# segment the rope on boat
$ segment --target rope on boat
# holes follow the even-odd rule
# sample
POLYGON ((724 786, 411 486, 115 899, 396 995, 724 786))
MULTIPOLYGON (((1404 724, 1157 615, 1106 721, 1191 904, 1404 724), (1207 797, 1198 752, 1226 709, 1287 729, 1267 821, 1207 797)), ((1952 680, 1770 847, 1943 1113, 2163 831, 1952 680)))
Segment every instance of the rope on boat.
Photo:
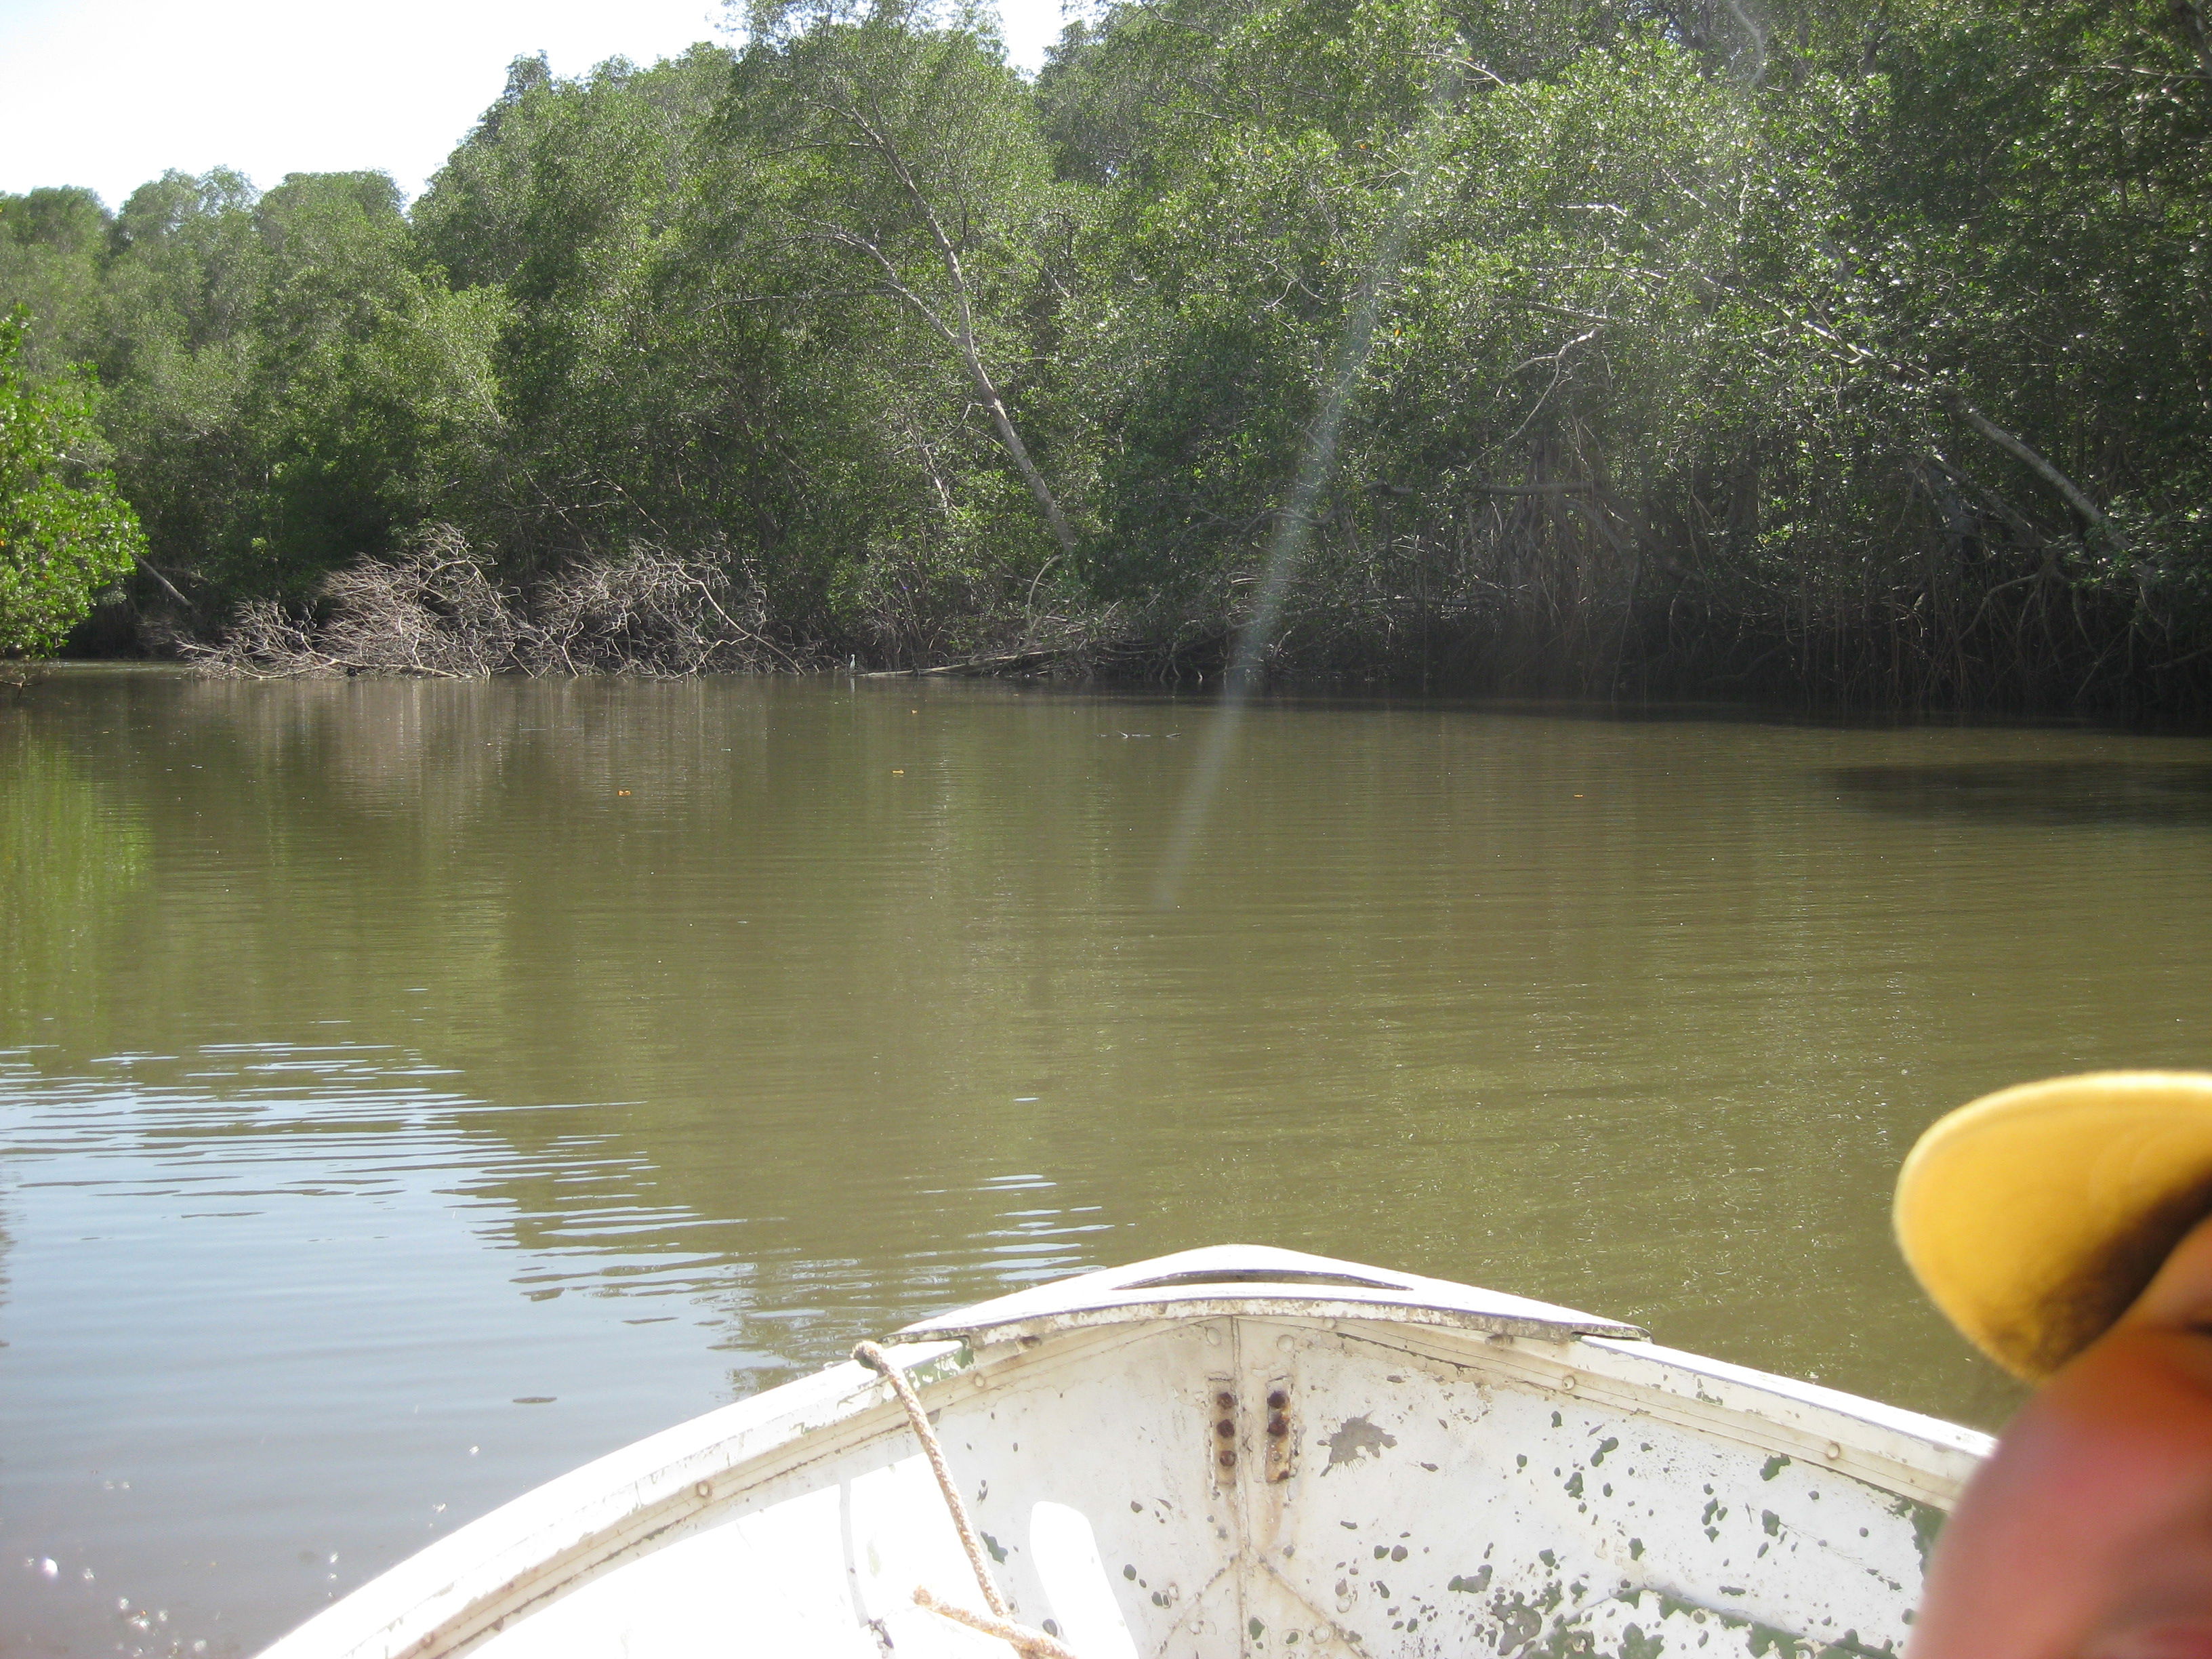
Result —
POLYGON ((945 1618, 1009 1643, 1021 1651, 1041 1659, 1078 1659, 1073 1650, 1042 1632, 1012 1621, 940 1601, 925 1588, 917 1586, 913 1596, 916 1604, 945 1618))
POLYGON ((939 1601, 924 1586, 915 1589, 914 1601, 919 1607, 1005 1641, 1034 1659, 1079 1659, 1075 1653, 1048 1633, 1012 1621, 1009 1606, 996 1585, 965 1504, 954 1481, 945 1455, 910 1379, 877 1343, 865 1340, 855 1346, 851 1357, 860 1364, 883 1376, 891 1386, 925 1454, 989 1611, 986 1615, 939 1601))

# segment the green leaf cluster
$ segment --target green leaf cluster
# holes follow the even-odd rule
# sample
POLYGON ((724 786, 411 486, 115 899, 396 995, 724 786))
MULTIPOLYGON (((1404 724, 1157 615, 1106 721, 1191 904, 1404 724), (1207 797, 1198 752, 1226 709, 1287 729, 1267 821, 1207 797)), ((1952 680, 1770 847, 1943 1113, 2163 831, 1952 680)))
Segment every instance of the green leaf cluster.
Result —
POLYGON ((97 389, 88 374, 76 371, 36 377, 27 364, 29 324, 21 310, 0 320, 0 656, 40 656, 52 653, 90 611, 97 596, 129 571, 144 547, 144 538, 131 507, 118 496, 112 475, 97 464, 105 449, 94 418, 97 389))

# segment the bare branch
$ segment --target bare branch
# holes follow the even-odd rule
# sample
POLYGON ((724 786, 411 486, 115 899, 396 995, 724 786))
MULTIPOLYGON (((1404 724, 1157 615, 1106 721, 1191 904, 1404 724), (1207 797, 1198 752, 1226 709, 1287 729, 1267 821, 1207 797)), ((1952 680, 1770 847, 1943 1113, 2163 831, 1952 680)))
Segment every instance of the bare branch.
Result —
POLYGON ((2015 434, 1995 424, 1960 394, 1939 387, 1936 396, 1962 416, 1978 433, 2019 459, 2054 487, 2082 517, 2108 537, 2116 546, 2124 547, 2124 539, 2097 503, 2037 449, 2015 434))
POLYGON ((1063 555, 1073 556, 1077 544, 1052 489, 1034 463, 1007 410, 999 388, 983 362, 975 337, 971 283, 954 240, 894 138, 853 103, 821 99, 814 101, 860 133, 908 198, 935 246, 957 309, 957 327, 948 326, 899 279, 888 259, 873 242, 847 232, 847 245, 864 251, 884 269, 887 289, 915 307, 953 346, 994 424, 1000 441, 1038 506, 1063 555))
POLYGON ((1763 296, 1747 296, 1700 273, 1692 273, 1717 291, 1758 304, 1844 354, 1852 363, 1877 368, 1903 387, 1932 398, 1960 416, 1979 434, 2014 456, 2053 487, 2083 519, 2105 535, 2114 547, 2125 551, 2127 539, 2096 501, 2039 450, 2019 435, 1993 422, 1957 390, 1942 384, 1934 375, 1856 345, 1813 318, 1795 314, 1763 296))
POLYGON ((2201 0, 2172 0, 2172 11, 2175 20, 2196 52, 2204 77, 2212 82, 2212 31, 2209 31, 2201 0))
POLYGON ((185 606, 188 611, 193 609, 191 602, 177 587, 170 579, 142 556, 136 556, 136 562, 139 568, 149 575, 181 605, 185 606))

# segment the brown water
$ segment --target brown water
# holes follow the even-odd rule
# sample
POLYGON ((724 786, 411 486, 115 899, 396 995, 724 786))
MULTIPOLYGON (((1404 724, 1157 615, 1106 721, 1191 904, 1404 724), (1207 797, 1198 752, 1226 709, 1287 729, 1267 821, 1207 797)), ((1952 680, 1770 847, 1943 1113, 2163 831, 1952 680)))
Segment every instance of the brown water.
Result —
POLYGON ((1034 1279, 1214 1241, 1267 1241, 1490 1285, 1641 1321, 1663 1340, 1987 1425, 2012 1395, 1921 1310, 1886 1240, 1885 1201, 1898 1158, 1935 1114, 1996 1084, 2090 1065, 2205 1063, 2212 934, 2212 744, 2052 729, 1848 730, 1721 717, 1628 720, 1539 708, 1316 703, 1258 707, 1243 727, 1175 908, 1152 895, 1207 712, 1202 703, 899 682, 228 684, 142 672, 70 672, 0 709, 0 1654, 244 1653, 438 1533, 591 1455, 836 1356, 857 1337, 1034 1279))

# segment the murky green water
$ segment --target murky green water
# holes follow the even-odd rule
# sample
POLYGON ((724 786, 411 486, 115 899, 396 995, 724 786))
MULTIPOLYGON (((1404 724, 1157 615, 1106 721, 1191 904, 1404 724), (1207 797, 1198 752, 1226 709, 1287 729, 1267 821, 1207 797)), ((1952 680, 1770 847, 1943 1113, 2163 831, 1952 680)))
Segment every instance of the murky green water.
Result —
POLYGON ((1726 718, 1625 720, 1536 709, 1314 704, 1259 708, 1243 727, 1176 908, 1152 894, 1206 719, 1203 704, 901 682, 234 685, 146 672, 68 672, 0 708, 0 1653, 245 1652, 438 1533, 592 1454, 838 1355, 856 1337, 1033 1279, 1215 1241, 1272 1242, 1494 1285, 1642 1321, 1662 1340, 1986 1424, 2012 1396, 1920 1309, 1885 1236, 1889 1180, 1912 1134, 1938 1111, 2000 1083, 2086 1066, 2212 1060, 2212 743, 2060 730, 1843 730, 1726 718))

